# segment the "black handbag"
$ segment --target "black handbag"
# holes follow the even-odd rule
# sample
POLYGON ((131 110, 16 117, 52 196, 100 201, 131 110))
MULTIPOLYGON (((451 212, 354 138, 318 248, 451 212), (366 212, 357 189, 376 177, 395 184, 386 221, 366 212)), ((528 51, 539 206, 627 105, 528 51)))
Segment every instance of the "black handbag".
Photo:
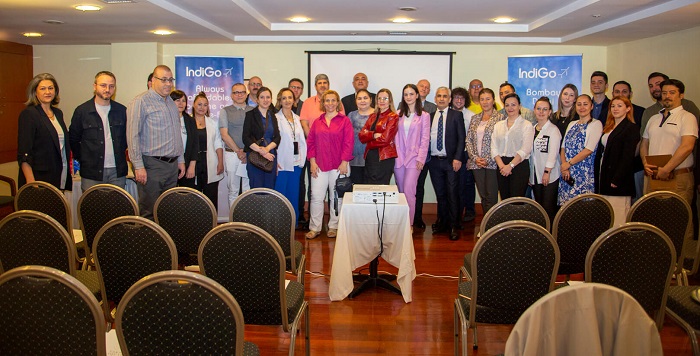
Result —
MULTIPOLYGON (((248 162, 257 168, 267 173, 272 172, 274 167, 275 160, 271 161, 263 157, 259 152, 255 151, 251 151, 248 155, 248 162)), ((267 146, 267 141, 263 138, 262 138, 255 143, 259 146, 263 147, 267 146)), ((266 116, 265 121, 265 126, 263 130, 263 135, 266 130, 269 122, 266 116)))
POLYGON ((353 184, 351 178, 346 175, 342 174, 336 179, 335 186, 335 196, 334 207, 336 216, 338 216, 339 212, 338 210, 339 196, 344 196, 346 192, 351 192, 353 189, 353 184))

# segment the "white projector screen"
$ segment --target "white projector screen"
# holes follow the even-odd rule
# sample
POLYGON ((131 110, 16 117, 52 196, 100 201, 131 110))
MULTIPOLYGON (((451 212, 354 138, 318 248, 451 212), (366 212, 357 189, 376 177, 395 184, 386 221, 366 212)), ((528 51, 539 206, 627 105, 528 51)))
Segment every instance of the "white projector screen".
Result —
POLYGON ((428 96, 428 100, 434 102, 433 98, 436 89, 441 86, 451 88, 452 66, 452 52, 386 52, 346 51, 322 52, 308 51, 309 78, 307 82, 308 96, 316 95, 313 78, 321 72, 329 76, 330 88, 338 92, 341 97, 354 93, 352 83, 354 75, 359 72, 365 73, 368 78, 370 92, 375 93, 382 88, 389 88, 393 94, 394 102, 398 107, 402 95, 401 90, 408 83, 416 84, 420 79, 427 79, 431 84, 431 92, 428 96))

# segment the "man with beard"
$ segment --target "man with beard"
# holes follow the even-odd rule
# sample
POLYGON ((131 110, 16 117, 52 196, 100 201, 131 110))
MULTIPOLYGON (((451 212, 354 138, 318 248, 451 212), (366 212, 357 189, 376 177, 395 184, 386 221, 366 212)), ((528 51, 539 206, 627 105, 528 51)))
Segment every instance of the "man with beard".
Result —
MULTIPOLYGON (((663 108, 661 101, 662 97, 660 84, 664 81, 669 79, 668 75, 658 72, 653 72, 648 77, 648 85, 650 94, 655 101, 654 104, 646 108, 642 116, 641 125, 641 133, 643 133, 651 117, 659 113, 663 108)), ((690 112, 700 121, 700 109, 690 100, 683 98, 681 104, 685 110, 690 112)))
POLYGON ((100 71, 95 77, 94 86, 94 97, 76 108, 73 115, 69 131, 70 144, 74 159, 80 162, 81 185, 83 192, 97 184, 106 183, 125 188, 127 171, 126 152, 127 147, 126 132, 126 107, 118 102, 111 100, 116 90, 116 80, 114 74, 108 71, 100 71))

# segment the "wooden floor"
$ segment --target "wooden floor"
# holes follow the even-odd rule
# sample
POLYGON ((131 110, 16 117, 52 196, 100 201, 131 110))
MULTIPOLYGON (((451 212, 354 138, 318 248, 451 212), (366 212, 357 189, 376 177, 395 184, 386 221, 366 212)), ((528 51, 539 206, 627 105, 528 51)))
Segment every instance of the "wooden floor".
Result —
MULTIPOLYGON (((459 241, 450 241, 447 235, 432 235, 429 224, 435 221, 435 216, 426 216, 427 231, 416 230, 413 235, 417 276, 413 285, 413 302, 406 304, 399 295, 380 289, 369 290, 352 300, 331 302, 328 297, 329 277, 334 246, 334 239, 329 239, 323 234, 315 240, 304 241, 303 231, 297 231, 296 239, 305 243, 307 260, 306 297, 309 303, 311 350, 311 355, 453 355, 453 303, 456 296, 458 270, 465 254, 473 249, 475 231, 481 219, 466 224, 459 241)), ((290 339, 290 335, 275 327, 246 326, 245 340, 257 343, 262 355, 287 355, 290 339)), ((478 328, 479 346, 477 352, 469 348, 470 355, 495 355, 503 353, 512 326, 480 324, 478 328)), ((692 355, 692 349, 686 333, 667 317, 661 335, 665 355, 692 355)), ((303 332, 297 338, 295 351, 298 356, 304 353, 303 332)), ((379 270, 396 273, 397 269, 380 259, 379 270)), ((690 284, 700 284, 700 279, 693 279, 690 284)))

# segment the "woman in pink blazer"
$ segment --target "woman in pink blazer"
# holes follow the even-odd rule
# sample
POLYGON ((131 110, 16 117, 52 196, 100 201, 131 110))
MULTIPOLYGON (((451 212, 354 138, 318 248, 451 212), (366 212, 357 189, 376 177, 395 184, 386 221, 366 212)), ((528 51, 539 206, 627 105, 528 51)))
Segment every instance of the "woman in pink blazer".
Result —
POLYGON ((403 89, 403 96, 399 108, 398 131, 394 139, 398 156, 395 160, 394 172, 396 181, 399 191, 405 194, 409 209, 409 214, 412 226, 415 209, 417 181, 420 173, 425 167, 429 144, 430 134, 430 114, 423 110, 416 85, 408 83, 403 89))

